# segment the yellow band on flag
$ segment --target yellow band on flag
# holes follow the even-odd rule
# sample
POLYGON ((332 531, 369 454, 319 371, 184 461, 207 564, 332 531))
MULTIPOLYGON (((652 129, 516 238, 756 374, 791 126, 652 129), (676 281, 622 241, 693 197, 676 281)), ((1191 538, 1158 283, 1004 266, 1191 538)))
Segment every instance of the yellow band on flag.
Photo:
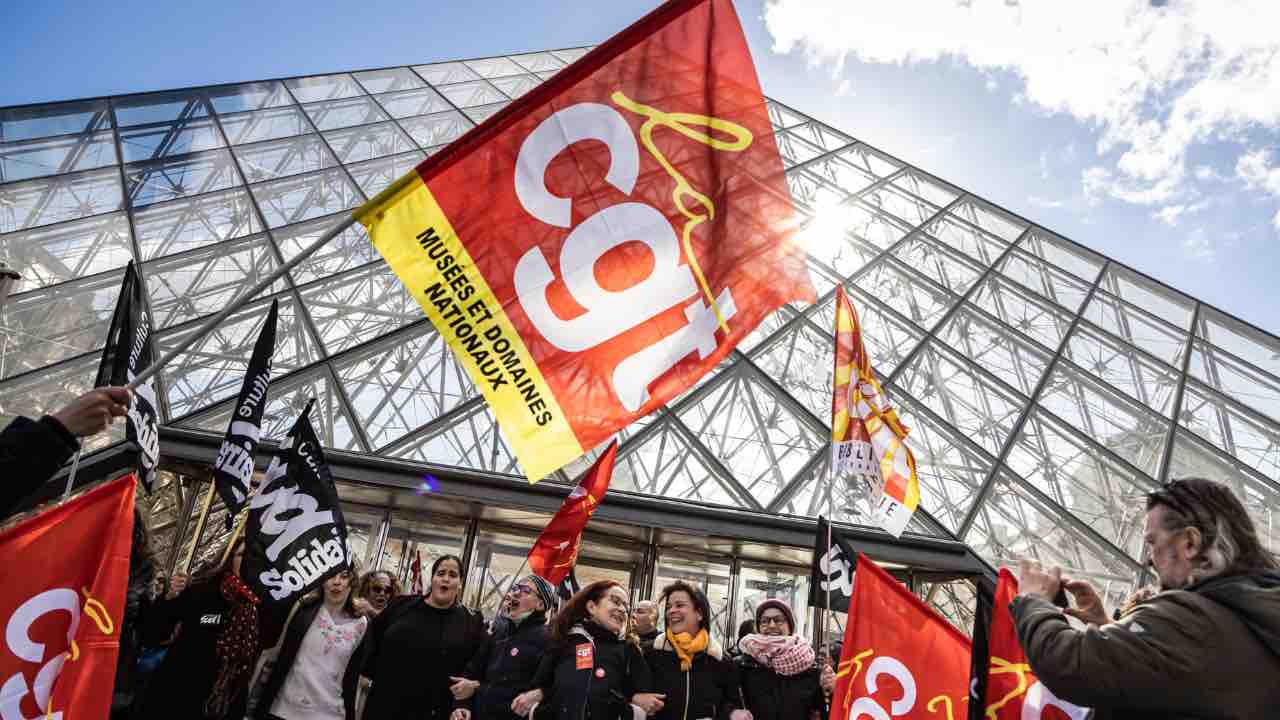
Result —
POLYGON ((357 211, 355 216, 367 229, 374 246, 416 300, 485 397, 531 484, 583 454, 582 448, 532 356, 432 194, 415 171, 410 173, 357 211))

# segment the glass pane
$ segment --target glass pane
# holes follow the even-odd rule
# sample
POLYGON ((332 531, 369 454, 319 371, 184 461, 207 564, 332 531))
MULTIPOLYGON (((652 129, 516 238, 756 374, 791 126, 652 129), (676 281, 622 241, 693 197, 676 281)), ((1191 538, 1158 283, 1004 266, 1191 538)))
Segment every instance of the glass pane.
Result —
POLYGON ((1184 333, 1144 313, 1137 308, 1109 294, 1098 291, 1083 312, 1084 318, 1114 335, 1144 350, 1174 367, 1179 367, 1182 355, 1186 348, 1186 338, 1184 333))
MULTIPOLYGON (((479 611, 487 620, 495 617, 504 596, 512 584, 519 579, 516 574, 528 572, 525 562, 529 549, 537 538, 536 532, 507 529, 499 530, 487 527, 478 528, 475 547, 474 566, 466 580, 465 595, 466 605, 479 611)), ((628 584, 624 578, 624 587, 628 584)))
POLYGON ((415 431, 477 394, 475 386, 430 323, 423 322, 405 334, 399 334, 386 341, 378 341, 347 355, 335 363, 335 369, 374 448, 383 447, 415 431))
POLYGON ((250 188, 270 227, 274 228, 356 207, 364 201, 358 190, 341 170, 331 170, 256 184, 250 188))
POLYGON ((940 208, 949 204, 959 195, 959 191, 936 182, 915 171, 908 171, 894 180, 893 185, 927 201, 933 205, 940 208))
POLYGON ((7 377, 41 368, 74 356, 100 349, 104 344, 122 280, 123 271, 116 271, 9 297, 4 308, 4 323, 0 333, 4 347, 3 376, 7 377))
POLYGON ((1016 250, 1009 254, 999 268, 999 272, 1011 279, 1055 302, 1072 313, 1079 309, 1088 292, 1088 286, 1072 276, 1040 260, 1016 250))
POLYGON ((1189 380, 1184 391, 1183 408, 1179 415, 1180 424, 1232 455, 1260 474, 1272 480, 1280 480, 1280 423, 1273 423, 1250 412, 1193 380, 1189 380))
POLYGON ((1033 344, 1019 338, 1007 329, 966 307, 960 309, 940 332, 938 337, 943 343, 976 363, 1025 395, 1030 396, 1048 364, 1048 354, 1033 344))
POLYGON ((123 267, 133 257, 127 219, 122 212, 57 225, 52 227, 0 235, 0 257, 7 258, 10 265, 19 269, 22 275, 20 283, 9 291, 12 295, 123 267))
POLYGON ((507 98, 485 81, 479 80, 470 82, 450 85, 437 86, 437 90, 456 106, 460 108, 472 107, 505 101, 507 98))
POLYGON ((115 100, 114 104, 117 126, 123 129, 131 126, 155 123, 180 123, 196 118, 202 118, 208 115, 205 105, 199 94, 188 90, 129 97, 115 100))
MULTIPOLYGON (((810 637, 805 623, 809 618, 809 568, 790 568, 783 566, 757 565, 744 563, 739 574, 739 604, 737 618, 741 621, 754 618, 756 607, 766 599, 780 599, 787 603, 794 611, 799 626, 794 632, 802 637, 810 637)), ((733 640, 739 640, 734 627, 733 640)))
POLYGON ((375 96, 376 99, 390 116, 396 118, 401 118, 447 111, 452 109, 448 102, 433 89, 424 87, 424 88, 375 96))
POLYGON ((107 114, 106 102, 101 100, 85 101, 0 109, 0 142, 10 143, 60 135, 82 134, 98 130, 110 130, 110 124, 107 114))
POLYGON ((1211 307, 1201 306, 1201 322, 1196 335, 1207 339, 1218 347, 1222 348, 1276 377, 1280 377, 1280 339, 1252 328, 1211 307))
POLYGON ((933 280, 957 295, 963 295, 966 291, 977 279, 981 270, 934 243, 925 236, 917 235, 899 246, 893 253, 906 267, 933 280))
POLYGON ((531 75, 518 75, 509 77, 495 79, 491 81, 494 87, 510 98, 517 98, 542 83, 541 78, 531 75))
POLYGON ((969 198, 951 210, 951 213, 1008 242, 1012 242, 1018 238, 1027 227, 1025 223, 975 198, 969 198))
POLYGON ((856 193, 876 182, 877 178, 868 171, 857 167, 842 156, 838 154, 816 160, 808 164, 801 170, 790 170, 789 175, 799 171, 810 174, 830 183, 844 194, 856 193))
POLYGON ((536 52, 519 55, 510 56, 513 61, 529 72, 540 72, 557 71, 566 64, 550 53, 544 52, 536 52))
MULTIPOLYGON (((270 299, 253 303, 238 311, 176 358, 165 370, 166 386, 171 416, 182 417, 238 395, 254 345, 270 308, 270 299)), ((291 294, 281 295, 272 365, 273 378, 277 379, 318 359, 319 353, 291 294)), ((161 333, 158 337, 159 348, 165 353, 194 330, 189 325, 181 329, 161 333)), ((212 302, 217 296, 217 292, 197 293, 196 302, 212 302)), ((277 394, 274 386, 268 396, 277 394)))
POLYGON ((480 124, 509 104, 508 102, 501 102, 492 104, 466 108, 462 111, 473 123, 480 124))
MULTIPOLYGON (((345 270, 375 261, 380 258, 372 246, 362 225, 353 223, 335 238, 305 259, 290 272, 295 283, 301 285, 323 278, 331 277, 345 270)), ((323 217, 271 231, 272 235, 286 263, 312 244, 324 233, 339 222, 348 219, 349 215, 344 213, 340 216, 323 217)))
POLYGON ((279 178, 336 166, 337 162, 319 135, 305 135, 291 138, 235 147, 234 151, 247 181, 251 183, 279 178))
POLYGON ((135 227, 143 258, 149 260, 258 232, 262 229, 247 193, 242 187, 230 190, 152 205, 134 212, 135 227))
POLYGON ((92 134, 63 136, 51 138, 0 143, 0 183, 97 168, 116 164, 116 152, 112 133, 107 131, 92 134))
POLYGON ((1152 280, 1146 278, 1118 265, 1111 264, 1102 282, 1102 287, 1111 293, 1184 330, 1189 329, 1192 312, 1192 301, 1179 293, 1152 280))
POLYGON ((1198 339, 1193 350, 1189 367, 1190 374, 1235 401, 1267 416, 1273 420, 1280 421, 1280 381, 1236 358, 1198 339))
POLYGON ((1045 348, 1056 352, 1071 324, 1070 317, 1046 301, 1031 297, 1029 292, 1017 284, 998 276, 992 276, 977 292, 972 301, 977 306, 1027 337, 1037 341, 1045 348))
POLYGON ((1006 248, 1007 244, 991 235, 973 226, 959 221, 950 215, 946 215, 929 225, 927 232, 933 237, 950 247, 963 253, 968 257, 978 262, 985 267, 994 262, 1006 248))
POLYGON ((232 144, 242 144, 303 134, 311 131, 310 123, 300 108, 289 106, 226 116, 221 119, 223 129, 232 144))
POLYGON ((438 427, 395 448, 384 450, 385 454, 419 461, 445 464, 518 476, 522 474, 513 454, 502 438, 486 404, 479 403, 461 417, 456 417, 448 427, 438 427))
POLYGON ((383 335, 410 323, 423 319, 424 315, 419 305, 385 264, 380 263, 330 279, 301 291, 303 300, 329 353, 336 354, 347 348, 383 335))
POLYGON ((1122 549, 1135 561, 1142 560, 1145 495, 1156 485, 1151 478, 1131 471, 1079 437, 1074 429, 1037 410, 1028 420, 1010 452, 1007 465, 1044 494, 1122 549))
POLYGON ((620 455, 615 469, 612 486, 619 489, 736 507, 741 505, 686 442, 682 435, 665 423, 642 444, 620 455))
POLYGON ((317 127, 321 131, 357 125, 362 125, 387 120, 387 116, 372 98, 364 96, 305 105, 303 107, 317 127))
POLYGON ((396 180, 414 169, 425 157, 421 152, 416 151, 388 157, 376 159, 347 166, 348 170, 367 197, 372 197, 396 180))
POLYGON ((972 367, 939 350, 932 342, 923 349, 913 362, 907 367, 895 384, 905 390, 915 399, 994 455, 998 454, 1002 444, 1009 434, 1026 401, 979 373, 972 367))
POLYGON ((119 210, 123 204, 119 171, 115 168, 31 180, 0 186, 0 234, 119 210))
POLYGON ((882 260, 856 280, 860 289, 888 305, 924 329, 931 327, 955 300, 952 296, 920 281, 895 265, 882 260))
POLYGON ((392 68, 355 73, 355 77, 368 93, 380 93, 424 87, 425 83, 406 67, 392 68))
POLYGON ((344 73, 340 74, 286 80, 285 82, 294 97, 300 103, 304 103, 353 97, 364 93, 351 76, 344 73))
POLYGON ((155 159, 222 147, 224 143, 212 119, 204 117, 165 124, 150 124, 133 128, 121 129, 120 134, 121 149, 126 162, 155 159))
POLYGON ((447 144, 461 136, 474 124, 458 112, 448 112, 410 118, 402 120, 401 125, 408 134, 424 149, 447 144))
POLYGON ((449 62, 430 65, 422 65, 414 66, 413 69, 430 84, 437 85, 461 82, 478 78, 478 74, 463 64, 456 62, 449 62))
POLYGON ((148 204, 220 190, 241 184, 230 153, 224 149, 187 156, 177 159, 126 166, 125 171, 133 206, 138 207, 148 204))
MULTIPOLYGON (((393 511, 390 528, 382 560, 381 569, 389 571, 399 579, 405 593, 411 592, 410 567, 415 557, 420 557, 424 586, 428 585, 430 568, 437 558, 446 554, 461 556, 463 552, 462 544, 466 536, 466 525, 464 521, 433 514, 429 515, 408 511, 393 511)), ((470 588, 468 583, 463 592, 470 588)))
POLYGON ((415 150, 415 144, 392 121, 377 124, 341 130, 329 131, 323 134, 327 142, 343 163, 350 163, 415 150))
MULTIPOLYGON (((737 628, 730 628, 730 612, 729 599, 732 574, 728 561, 680 555, 664 550, 660 552, 654 579, 655 597, 667 585, 678 580, 682 580, 703 590, 710 604, 712 616, 710 622, 712 636, 721 639, 734 636, 737 628)), ((665 627, 665 619, 661 626, 665 627)))
POLYGON ((280 82, 259 82, 247 84, 214 88, 207 92, 216 113, 220 115, 236 112, 260 110, 289 105, 293 102, 280 82))
POLYGON ((1060 238, 1040 228, 1035 228, 1018 247, 1023 250, 1058 267, 1071 273, 1086 283, 1091 283, 1097 278, 1105 259, 1094 253, 1060 238))
POLYGON ((1154 362, 1123 343, 1083 325, 1073 334, 1065 350, 1066 357, 1095 378, 1100 379, 1166 416, 1171 416, 1171 400, 1177 384, 1177 372, 1171 368, 1154 362))
POLYGON ((571 49, 555 50, 551 51, 552 54, 567 64, 571 64, 587 54, 593 47, 575 48, 571 49))
POLYGON ((1040 398, 1040 404, 1074 428, 1120 456, 1151 477, 1156 476, 1169 424, 1150 410, 1097 381, 1090 375, 1060 364, 1054 371, 1040 398))
MULTIPOLYGON (((261 235, 205 248, 191 253, 146 264, 144 270, 147 280, 156 327, 162 329, 217 312, 227 306, 245 290, 269 275, 276 267, 275 257, 265 236, 261 235)), ((281 280, 263 293, 285 290, 285 282, 281 280)))
POLYGON ((506 57, 494 57, 485 59, 465 61, 467 66, 482 77, 493 78, 510 75, 516 75, 522 73, 523 69, 506 57))

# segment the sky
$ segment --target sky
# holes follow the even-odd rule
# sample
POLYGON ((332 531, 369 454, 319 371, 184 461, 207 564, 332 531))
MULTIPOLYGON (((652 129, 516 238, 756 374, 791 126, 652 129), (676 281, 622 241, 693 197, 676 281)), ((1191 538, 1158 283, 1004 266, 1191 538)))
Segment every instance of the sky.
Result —
MULTIPOLYGON (((1280 1, 1079 0, 1071 3, 1026 0, 736 0, 765 93, 853 136, 1271 332, 1280 332, 1280 147, 1280 1)), ((598 43, 655 7, 653 0, 569 3, 544 0, 416 3, 367 0, 349 3, 225 0, 215 4, 121 1, 106 5, 75 0, 7 0, 0 5, 7 57, 0 79, 0 106, 217 83, 454 59, 598 43)))

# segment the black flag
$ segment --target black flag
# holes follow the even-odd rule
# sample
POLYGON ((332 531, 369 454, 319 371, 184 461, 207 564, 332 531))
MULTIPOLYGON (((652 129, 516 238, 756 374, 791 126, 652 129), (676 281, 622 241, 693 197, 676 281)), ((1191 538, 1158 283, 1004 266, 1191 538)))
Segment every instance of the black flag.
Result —
POLYGON ((575 594, 580 591, 580 587, 576 577, 576 568, 571 568, 569 573, 561 582, 557 587, 557 595, 562 604, 566 602, 575 594))
POLYGON ((267 471, 264 486, 249 502, 250 510, 245 529, 245 551, 242 574, 259 598, 266 602, 291 603, 335 574, 350 567, 350 552, 347 542, 347 529, 334 484, 319 441, 309 418, 314 399, 306 407, 280 446, 267 471))
MULTIPOLYGON (((127 266, 118 300, 114 311, 94 386, 125 386, 154 361, 152 325, 143 294, 144 290, 131 260, 127 266)), ((135 389, 126 418, 126 438, 139 448, 137 464, 144 486, 149 492, 153 485, 159 456, 157 392, 154 375, 135 389)))
POLYGON ((214 484, 227 509, 226 521, 228 529, 232 527, 248 494, 253 474, 255 453, 261 430, 261 420, 266 403, 271 371, 272 358, 275 346, 278 306, 278 300, 273 302, 255 344, 238 399, 234 408, 224 441, 214 464, 214 484))
POLYGON ((986 696, 986 688, 988 679, 990 628, 993 615, 994 589, 989 579, 983 577, 974 579, 977 595, 972 638, 971 677, 969 688, 970 695, 968 716, 969 720, 985 720, 986 696))
POLYGON ((832 529, 825 517, 820 516, 814 549, 811 569, 809 607, 827 609, 828 589, 830 593, 831 610, 847 613, 852 596, 854 572, 857 554, 837 530, 831 533, 831 543, 828 549, 828 532, 832 529))

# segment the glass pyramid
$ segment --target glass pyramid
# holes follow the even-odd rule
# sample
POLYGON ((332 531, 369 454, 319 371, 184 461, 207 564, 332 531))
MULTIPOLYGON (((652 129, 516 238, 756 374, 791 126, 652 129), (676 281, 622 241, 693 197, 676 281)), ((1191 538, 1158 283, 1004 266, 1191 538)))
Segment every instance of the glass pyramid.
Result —
MULTIPOLYGON (((833 288, 842 282, 859 310, 876 370, 911 432, 924 498, 911 532, 965 540, 992 564, 1031 554, 1092 579, 1116 598, 1140 575, 1142 495, 1168 477, 1197 473, 1230 481, 1245 500, 1270 548, 1280 549, 1280 340, 782 104, 769 105, 796 204, 810 220, 803 233, 820 301, 775 312, 716 372, 675 402, 623 431, 614 488, 772 513, 866 521, 866 492, 827 483, 833 288)), ((138 259, 163 349, 301 249, 331 224, 420 161, 587 52, 576 49, 0 109, 0 257, 24 276, 0 315, 0 421, 52 410, 87 388, 93 376, 124 266, 138 259)), ((162 372, 163 419, 167 424, 222 432, 266 304, 281 300, 279 339, 265 435, 279 438, 308 399, 315 396, 317 428, 330 447, 517 476, 520 471, 482 399, 438 336, 356 227, 301 265, 162 372)), ((189 499, 176 486, 156 493, 154 512, 171 517, 189 499)), ((593 461, 594 451, 551 478, 566 482, 593 461)), ((119 428, 93 447, 121 439, 119 428)))

